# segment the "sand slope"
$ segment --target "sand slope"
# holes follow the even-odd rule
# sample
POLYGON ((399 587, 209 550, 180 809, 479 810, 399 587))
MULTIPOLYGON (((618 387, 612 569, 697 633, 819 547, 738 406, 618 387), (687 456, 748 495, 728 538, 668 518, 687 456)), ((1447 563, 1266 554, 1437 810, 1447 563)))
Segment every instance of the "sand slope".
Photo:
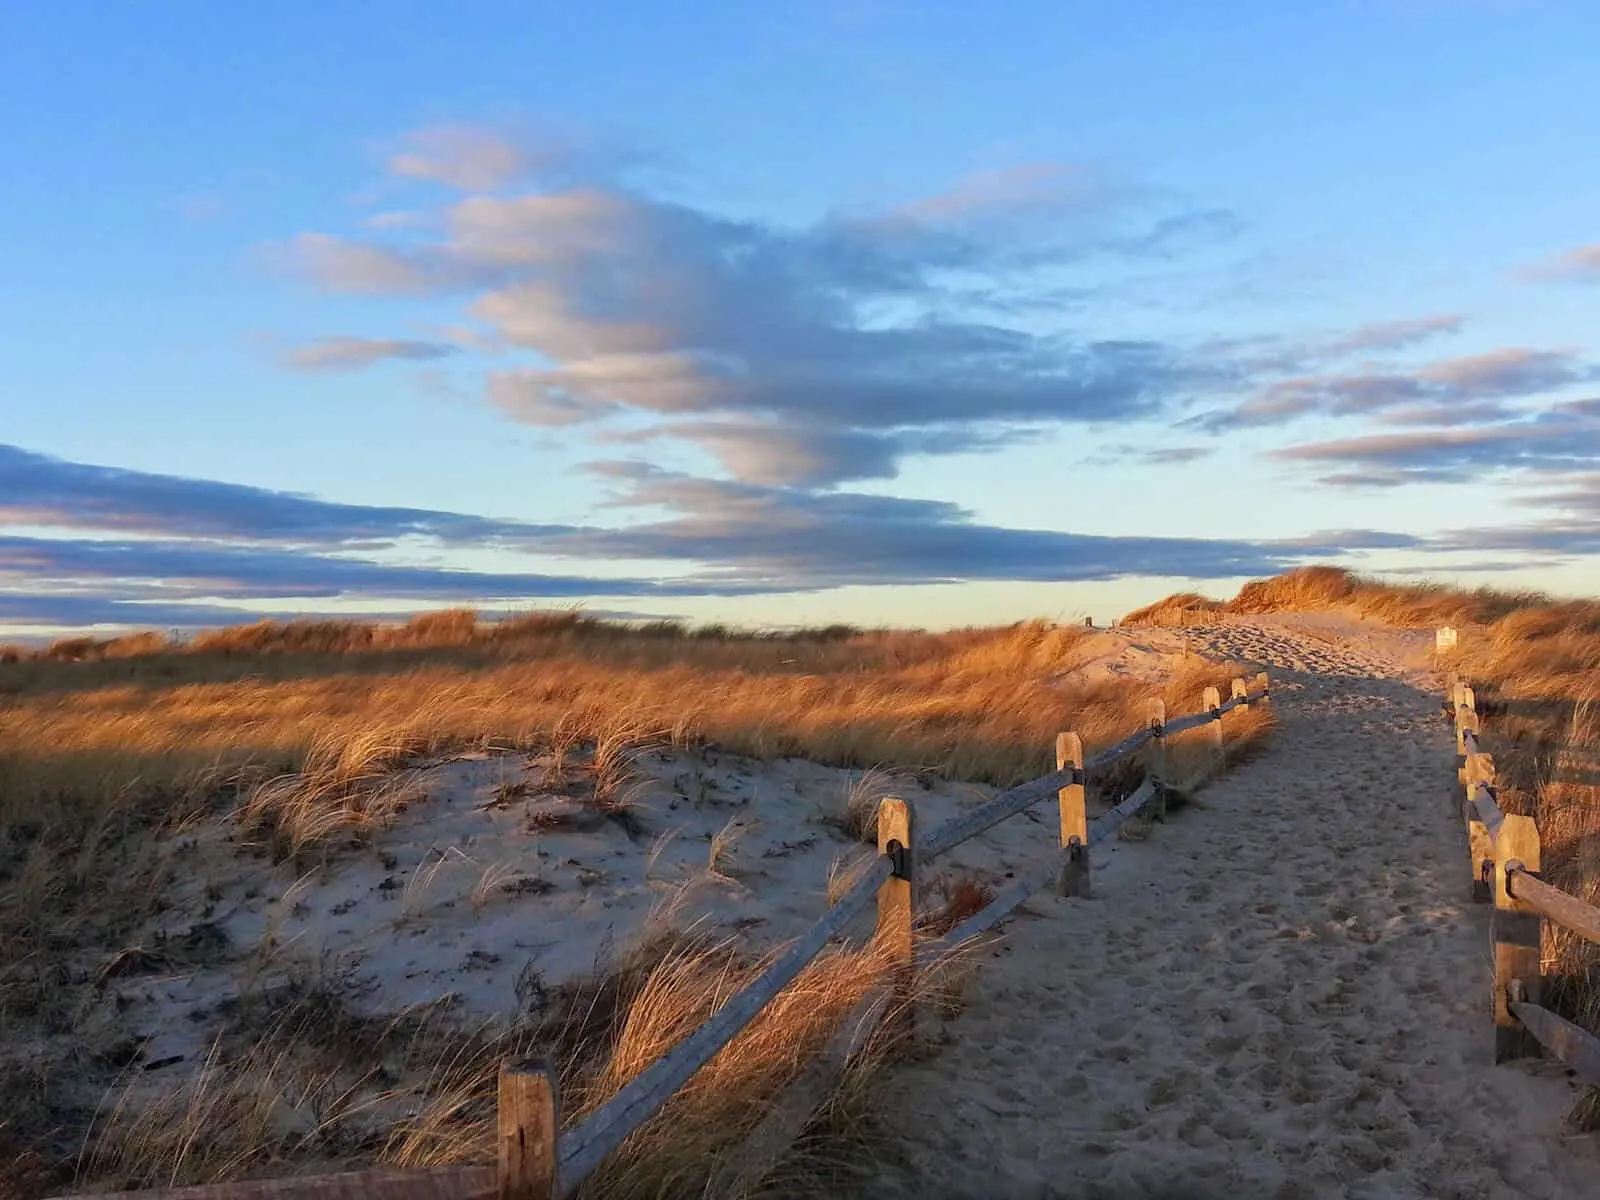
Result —
POLYGON ((890 1157, 875 1194, 992 1197, 1467 1197, 1600 1195, 1595 1138, 1570 1134, 1561 1121, 1577 1091, 1554 1064, 1490 1066, 1487 909, 1471 904, 1450 743, 1416 637, 1349 625, 1276 619, 1184 631, 1195 649, 1258 662, 1272 669, 1282 726, 1264 757, 1236 769, 1144 842, 1115 844, 1098 858, 1094 900, 1036 899, 983 961, 966 1010, 945 1027, 951 1041, 925 1062, 900 1066, 889 1081, 890 1157))

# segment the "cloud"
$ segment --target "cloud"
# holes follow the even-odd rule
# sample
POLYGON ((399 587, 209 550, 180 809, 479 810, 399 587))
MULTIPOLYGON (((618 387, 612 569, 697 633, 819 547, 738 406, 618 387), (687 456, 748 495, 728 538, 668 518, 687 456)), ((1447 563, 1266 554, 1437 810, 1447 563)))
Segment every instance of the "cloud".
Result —
POLYGON ((636 444, 664 439, 680 439, 700 444, 737 479, 759 484, 811 487, 831 485, 846 480, 884 479, 896 476, 899 460, 908 455, 949 455, 986 452, 1034 439, 1034 431, 1015 427, 984 431, 974 426, 945 429, 905 429, 873 431, 820 427, 808 428, 768 421, 734 420, 670 422, 646 429, 611 435, 607 440, 622 444, 636 444))
MULTIPOLYGON (((1154 575, 1212 579, 1257 575, 1366 549, 1413 545, 1400 535, 1358 530, 1265 542, 1225 538, 1115 537, 991 526, 950 502, 841 491, 819 492, 802 485, 812 474, 837 474, 837 465, 758 463, 750 471, 800 482, 763 484, 697 477, 624 460, 591 464, 589 470, 614 488, 612 507, 633 510, 643 518, 613 526, 533 524, 428 510, 347 505, 230 484, 69 463, 9 448, 0 451, 0 522, 66 525, 98 532, 95 538, 0 535, 0 621, 21 613, 121 613, 125 621, 156 620, 162 606, 211 606, 189 612, 194 624, 250 617, 252 610, 360 599, 367 604, 504 603, 620 597, 629 599, 795 593, 851 585, 911 585, 973 581, 1068 582, 1154 575), (419 541, 445 551, 458 546, 496 549, 512 564, 520 554, 606 565, 600 573, 465 569, 397 560, 399 553, 419 541), (627 562, 651 563, 650 575, 614 575, 627 562)), ((720 430, 739 454, 768 454, 753 429, 720 430)), ((887 464, 897 449, 824 446, 822 459, 861 453, 887 464)))
POLYGON ((293 369, 305 371, 336 371, 358 369, 384 360, 429 361, 444 358, 458 352, 458 348, 448 343, 428 341, 337 336, 319 337, 290 350, 283 357, 282 362, 293 369))
POLYGON ((1439 314, 1430 316, 1371 323, 1357 328, 1327 344, 1326 351, 1329 355, 1339 356, 1362 352, 1408 348, 1441 335, 1457 333, 1465 322, 1462 314, 1439 314))
POLYGON ((1099 465, 1116 465, 1141 464, 1159 466, 1176 466, 1191 463, 1213 455, 1216 451, 1216 446, 1193 446, 1153 447, 1122 444, 1105 447, 1085 461, 1099 465))
POLYGON ((1563 559, 1600 554, 1600 526, 1591 520, 1579 523, 1556 521, 1507 526, 1492 526, 1459 530, 1437 539, 1435 547, 1438 551, 1482 553, 1514 553, 1528 555, 1554 555, 1563 559))
POLYGON ((308 278, 333 292, 468 295, 467 312, 509 348, 537 354, 540 364, 493 373, 488 382, 489 401, 516 420, 559 427, 625 415, 676 425, 676 436, 698 436, 726 464, 759 466, 762 482, 778 479, 771 466, 783 454, 814 465, 794 476, 818 487, 891 474, 901 457, 958 442, 964 431, 1023 425, 1141 419, 1161 414, 1194 388, 1209 386, 1208 370, 1175 346, 1147 340, 1099 340, 1022 326, 995 311, 980 320, 981 295, 1020 297, 1061 289, 1060 269, 1098 254, 1137 258, 1201 239, 1229 236, 1237 221, 1219 211, 1146 213, 1151 198, 1071 167, 1035 164, 967 179, 944 192, 875 214, 830 213, 807 225, 781 226, 687 206, 599 178, 508 195, 472 194, 447 207, 438 238, 391 243, 306 234, 288 248, 292 263, 308 278))
POLYGON ((483 572, 407 565, 297 551, 185 541, 50 539, 0 535, 0 580, 36 588, 95 580, 157 582, 176 598, 241 599, 333 598, 356 596, 394 600, 436 601, 566 599, 594 596, 657 597, 735 594, 748 590, 734 581, 707 578, 685 582, 519 572, 483 572))
POLYGON ((1215 339, 1197 346, 1197 353, 1207 360, 1227 366, 1241 385, 1281 376, 1304 376, 1326 371, 1329 366, 1353 358, 1379 356, 1406 349, 1459 331, 1465 324, 1465 317, 1455 312, 1367 323, 1339 333, 1305 334, 1254 334, 1215 339))
MULTIPOLYGON (((102 539, 0 538, 0 572, 17 582, 85 579, 166 581, 197 596, 248 599, 350 595, 415 599, 485 599, 514 596, 712 594, 745 589, 785 592, 856 583, 948 582, 963 579, 1078 579, 1146 573, 1214 577, 1275 568, 1285 552, 1268 545, 1234 541, 1092 538, 1068 533, 1014 530, 976 523, 955 504, 843 492, 819 494, 787 482, 838 473, 835 456, 861 456, 851 470, 884 469, 900 447, 820 445, 819 460, 744 464, 779 481, 756 485, 675 474, 628 462, 600 463, 590 469, 620 487, 616 505, 667 512, 663 520, 616 527, 540 524, 423 509, 345 504, 228 483, 66 462, 11 447, 0 447, 0 523, 90 530, 122 536, 102 539), (615 564, 632 560, 679 563, 694 574, 661 582, 522 573, 465 572, 372 561, 371 555, 419 538, 445 548, 467 546, 615 564)), ((735 455, 779 455, 785 443, 762 444, 759 430, 730 427, 719 432, 735 455)))
POLYGON ((1178 447, 1149 448, 1135 452, 1147 462, 1156 465, 1180 465, 1199 460, 1214 453, 1215 447, 1186 446, 1178 447))
POLYGON ((1064 209, 1081 209, 1100 206, 1114 190, 1103 177, 1085 167, 1053 162, 1033 162, 971 173, 945 190, 910 202, 891 211, 891 217, 902 217, 918 223, 936 224, 976 217, 1002 215, 1009 217, 1030 211, 1058 212, 1064 209))
POLYGON ((0 524, 310 544, 355 543, 425 536, 452 545, 528 540, 571 529, 424 509, 343 504, 291 493, 217 481, 70 462, 0 443, 0 524))
POLYGON ((1404 424, 1454 424, 1468 418, 1498 420, 1516 415, 1500 403, 1600 379, 1600 365, 1585 361, 1572 352, 1511 347, 1480 354, 1440 360, 1407 371, 1322 375, 1287 379, 1269 385, 1260 394, 1230 410, 1207 412, 1191 422, 1210 431, 1275 424, 1313 413, 1337 416, 1402 413, 1404 424))
POLYGON ((1567 250, 1544 260, 1523 266, 1515 274, 1529 281, 1583 284, 1600 284, 1600 243, 1592 243, 1567 250))
POLYGON ((1390 486, 1414 482, 1459 482, 1485 477, 1488 473, 1512 470, 1568 471, 1592 464, 1600 454, 1600 417, 1592 400, 1557 406, 1537 415, 1494 426, 1369 435, 1292 446, 1273 452, 1280 461, 1338 464, 1343 470, 1323 477, 1320 482, 1346 486, 1390 486))
POLYGON ((533 156, 529 149, 506 137, 474 126, 430 126, 411 132, 404 138, 405 148, 390 159, 389 170, 395 175, 441 183, 449 187, 466 190, 494 189, 517 179, 529 170, 533 156))
POLYGON ((948 502, 848 492, 825 493, 687 476, 636 463, 606 462, 594 468, 622 488, 620 504, 669 511, 669 517, 606 531, 586 531, 552 539, 565 552, 715 563, 714 572, 750 585, 828 587, 868 584, 924 584, 984 580, 1070 582, 1152 575, 1212 579, 1271 573, 1300 562, 1340 555, 1362 547, 1362 540, 1279 543, 1221 539, 1095 536, 1062 531, 1009 529, 974 522, 966 510, 948 502))
POLYGON ((643 155, 552 128, 490 129, 475 125, 447 124, 423 127, 403 134, 398 151, 388 161, 389 172, 395 176, 437 183, 462 192, 492 192, 513 184, 537 182, 547 185, 568 185, 582 180, 615 178, 624 170, 643 161, 643 155))
POLYGON ((1134 256, 1170 258, 1199 244, 1231 241, 1244 231, 1245 223, 1235 212, 1225 209, 1208 209, 1188 212, 1162 218, 1142 233, 1108 240, 1104 247, 1134 256))
POLYGON ((402 230, 423 227, 429 224, 430 219, 425 213, 409 210, 388 210, 371 214, 361 219, 360 223, 363 227, 378 230, 402 230))
POLYGON ((322 234, 309 233, 296 236, 282 250, 282 260, 289 269, 333 291, 357 295, 384 295, 423 294, 444 288, 449 277, 448 264, 436 256, 424 252, 372 245, 322 234))
MULTIPOLYGON (((0 592, 0 630, 7 626, 32 626, 63 629, 82 629, 99 626, 188 630, 269 619, 282 621, 307 619, 397 621, 416 615, 416 607, 400 607, 383 612, 364 608, 356 615, 350 609, 254 606, 248 609, 221 604, 179 600, 122 587, 115 591, 87 589, 66 593, 36 591, 24 593, 0 592)), ((663 619, 663 614, 645 611, 597 608, 585 605, 583 611, 590 617, 625 619, 663 619)), ((477 606, 481 616, 497 616, 493 607, 477 606)), ((514 615, 522 608, 500 609, 499 614, 514 615)))

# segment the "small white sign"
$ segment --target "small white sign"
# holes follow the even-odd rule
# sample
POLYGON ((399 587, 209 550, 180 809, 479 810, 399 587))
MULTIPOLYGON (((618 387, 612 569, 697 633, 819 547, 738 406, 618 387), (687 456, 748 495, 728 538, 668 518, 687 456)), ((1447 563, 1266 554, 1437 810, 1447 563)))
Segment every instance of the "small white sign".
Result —
POLYGON ((1446 626, 1436 630, 1436 651, 1443 651, 1456 648, 1458 636, 1457 630, 1453 627, 1446 626))

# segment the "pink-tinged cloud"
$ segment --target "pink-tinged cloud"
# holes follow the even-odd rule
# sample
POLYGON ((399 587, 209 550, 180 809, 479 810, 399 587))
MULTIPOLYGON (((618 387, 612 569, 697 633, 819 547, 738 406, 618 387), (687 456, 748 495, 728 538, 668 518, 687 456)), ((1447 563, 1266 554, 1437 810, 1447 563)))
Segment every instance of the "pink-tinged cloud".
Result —
POLYGON ((964 177, 945 190, 898 207, 891 215, 936 223, 976 216, 1046 207, 1092 204, 1103 199, 1109 191, 1104 181, 1084 167, 1059 163, 1039 162, 977 172, 964 177))
POLYGON ((1401 349, 1438 336, 1458 332, 1464 323, 1462 314, 1440 314, 1431 316, 1370 323, 1359 327, 1328 344, 1326 351, 1332 355, 1343 355, 1370 351, 1401 349))
POLYGON ((354 370, 387 360, 412 361, 433 361, 457 353, 457 347, 447 343, 404 339, 382 339, 342 336, 319 337, 289 350, 282 358, 284 365, 301 371, 331 371, 354 370))
POLYGON ((492 190, 514 181, 532 166, 532 157, 527 149, 510 138, 479 128, 461 125, 429 127, 413 131, 405 137, 405 148, 390 159, 389 170, 397 176, 431 181, 462 190, 492 190))
POLYGON ((1526 265, 1517 272, 1522 278, 1538 282, 1548 282, 1586 284, 1600 284, 1600 241, 1573 248, 1541 261, 1526 265))

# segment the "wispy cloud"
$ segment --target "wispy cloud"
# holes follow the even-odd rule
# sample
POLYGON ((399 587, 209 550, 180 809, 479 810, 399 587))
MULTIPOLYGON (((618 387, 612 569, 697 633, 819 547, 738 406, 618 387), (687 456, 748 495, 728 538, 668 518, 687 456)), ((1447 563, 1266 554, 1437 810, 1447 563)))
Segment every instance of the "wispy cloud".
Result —
POLYGON ((1233 408, 1205 413, 1193 423, 1211 430, 1278 424, 1312 413, 1337 416, 1403 414, 1406 423, 1460 424, 1467 416, 1481 420, 1507 419, 1517 415, 1502 402, 1543 394, 1600 379, 1600 366, 1571 351, 1508 347, 1485 353, 1439 360, 1410 370, 1351 374, 1334 374, 1290 378, 1267 385, 1259 394, 1233 408))
POLYGON ((450 545, 529 539, 546 533, 570 531, 571 526, 550 526, 425 509, 344 504, 291 493, 225 482, 66 461, 0 443, 0 524, 170 536, 326 545, 425 537, 450 545))
POLYGON ((708 577, 686 582, 524 572, 483 572, 398 564, 296 550, 164 540, 50 539, 0 535, 0 581, 44 590, 94 580, 158 582, 174 598, 263 599, 374 597, 389 600, 487 600, 570 599, 591 596, 691 596, 738 593, 750 590, 736 581, 708 577))
POLYGON ((1160 466, 1179 466, 1198 461, 1214 454, 1218 448, 1214 445, 1170 446, 1160 447, 1121 444, 1107 446, 1093 454, 1085 461, 1101 465, 1117 465, 1138 464, 1160 466))
POLYGON ((432 126, 414 131, 405 137, 403 148, 389 160, 389 170, 398 176, 431 181, 464 190, 491 190, 514 181, 527 172, 536 156, 533 150, 508 137, 473 126, 432 126))
POLYGON ((445 124, 425 127, 406 132, 388 163, 389 172, 397 177, 434 182, 462 192, 494 191, 531 180, 571 183, 581 179, 611 178, 643 158, 638 153, 550 127, 500 130, 469 124, 445 124))
POLYGON ((1572 248, 1539 261, 1523 265, 1514 274, 1527 281, 1581 284, 1600 284, 1600 241, 1572 248))
POLYGON ((1349 535, 1348 540, 1284 543, 1226 539, 1094 536, 1062 531, 1009 529, 975 522, 968 511, 948 502, 848 492, 825 493, 687 476, 636 463, 614 462, 595 465, 622 490, 618 501, 634 507, 668 510, 670 517, 613 530, 577 533, 556 539, 556 545, 621 558, 650 557, 711 563, 734 579, 777 586, 788 580, 822 588, 858 584, 914 584, 987 580, 1066 582, 1113 579, 1156 572, 1206 580, 1272 572, 1306 559, 1341 555, 1366 547, 1367 539, 1392 535, 1349 535))
POLYGON ((1459 332, 1466 319, 1460 314, 1452 313, 1371 323, 1359 327, 1327 343, 1326 350, 1329 355, 1340 356, 1356 353, 1407 348, 1443 335, 1459 332))
POLYGON ((447 357, 458 352, 458 348, 452 344, 432 341, 397 339, 380 339, 346 336, 325 336, 292 348, 282 356, 282 362, 292 369, 306 371, 338 371, 359 369, 385 360, 416 361, 431 361, 447 357))
POLYGON ((1486 427, 1437 429, 1403 433, 1373 434, 1293 446, 1274 452, 1281 461, 1333 464, 1343 469, 1323 477, 1322 482, 1354 486, 1395 486, 1408 483, 1453 482, 1487 478, 1490 473, 1509 471, 1561 472, 1589 466, 1600 456, 1600 416, 1594 401, 1558 405, 1534 416, 1486 427))

